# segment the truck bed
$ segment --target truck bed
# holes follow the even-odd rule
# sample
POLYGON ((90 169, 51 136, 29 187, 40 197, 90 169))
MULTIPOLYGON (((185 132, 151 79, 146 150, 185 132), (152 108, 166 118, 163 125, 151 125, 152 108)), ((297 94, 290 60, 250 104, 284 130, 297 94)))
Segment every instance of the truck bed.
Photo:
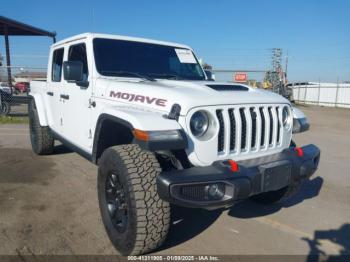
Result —
POLYGON ((30 93, 38 93, 40 94, 44 92, 46 88, 47 84, 47 82, 45 81, 39 81, 35 80, 37 81, 31 81, 30 84, 30 93))

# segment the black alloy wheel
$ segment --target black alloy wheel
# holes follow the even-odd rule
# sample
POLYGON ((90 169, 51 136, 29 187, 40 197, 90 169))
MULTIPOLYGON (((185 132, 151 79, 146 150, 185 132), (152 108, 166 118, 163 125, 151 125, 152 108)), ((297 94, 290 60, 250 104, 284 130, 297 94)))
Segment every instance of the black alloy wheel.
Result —
POLYGON ((107 177, 106 186, 106 203, 110 217, 114 227, 118 232, 123 233, 126 229, 128 221, 128 212, 127 203, 125 195, 125 190, 123 186, 120 182, 119 175, 112 173, 107 177))

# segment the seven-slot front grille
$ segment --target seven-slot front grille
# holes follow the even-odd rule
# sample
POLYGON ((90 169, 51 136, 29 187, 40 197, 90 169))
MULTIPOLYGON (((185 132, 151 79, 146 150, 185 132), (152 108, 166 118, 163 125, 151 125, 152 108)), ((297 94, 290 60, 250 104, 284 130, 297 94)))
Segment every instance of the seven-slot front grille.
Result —
POLYGON ((219 125, 218 144, 218 154, 228 154, 246 152, 265 150, 275 148, 281 144, 283 131, 281 121, 281 111, 284 106, 278 105, 270 105, 262 106, 233 107, 235 108, 216 109, 216 114, 219 125), (229 132, 229 134, 225 134, 225 132, 229 132))

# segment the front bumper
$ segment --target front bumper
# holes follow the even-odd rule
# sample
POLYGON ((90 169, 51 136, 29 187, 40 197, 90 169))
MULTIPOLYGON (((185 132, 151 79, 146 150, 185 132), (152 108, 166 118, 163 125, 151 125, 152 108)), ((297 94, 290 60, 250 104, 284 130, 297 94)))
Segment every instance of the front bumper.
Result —
POLYGON ((239 170, 236 172, 231 171, 231 167, 227 161, 219 161, 208 167, 194 167, 189 169, 169 171, 161 173, 157 178, 157 187, 160 198, 168 202, 181 206, 196 208, 214 209, 232 206, 235 201, 245 199, 251 196, 265 192, 277 190, 310 177, 317 169, 320 157, 320 149, 314 145, 308 145, 301 148, 303 153, 301 157, 293 148, 286 149, 280 153, 263 157, 238 162, 239 170), (213 198, 208 197, 207 190, 213 184, 220 188, 223 194, 213 198))

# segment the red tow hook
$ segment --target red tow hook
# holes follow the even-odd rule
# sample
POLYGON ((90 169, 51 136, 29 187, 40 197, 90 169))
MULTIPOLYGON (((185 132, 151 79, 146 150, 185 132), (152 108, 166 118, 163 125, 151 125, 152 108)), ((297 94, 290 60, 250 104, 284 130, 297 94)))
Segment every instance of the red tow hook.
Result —
POLYGON ((230 163, 230 168, 232 172, 239 172, 239 167, 237 163, 238 162, 233 161, 235 160, 229 159, 231 160, 228 160, 229 165, 230 163))
POLYGON ((294 149, 299 157, 303 157, 304 155, 303 149, 299 147, 295 147, 294 149))

